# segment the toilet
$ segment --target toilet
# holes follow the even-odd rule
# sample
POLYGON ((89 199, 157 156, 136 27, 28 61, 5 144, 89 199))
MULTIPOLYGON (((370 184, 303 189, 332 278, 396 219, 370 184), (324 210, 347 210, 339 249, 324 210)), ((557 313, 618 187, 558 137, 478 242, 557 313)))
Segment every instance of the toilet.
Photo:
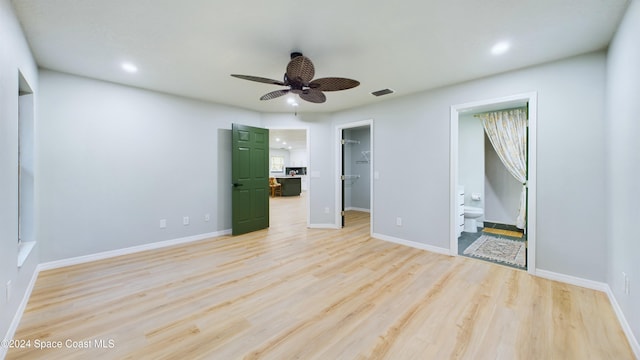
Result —
POLYGON ((464 232, 477 233, 477 223, 476 219, 482 216, 484 212, 482 208, 464 205, 464 232))

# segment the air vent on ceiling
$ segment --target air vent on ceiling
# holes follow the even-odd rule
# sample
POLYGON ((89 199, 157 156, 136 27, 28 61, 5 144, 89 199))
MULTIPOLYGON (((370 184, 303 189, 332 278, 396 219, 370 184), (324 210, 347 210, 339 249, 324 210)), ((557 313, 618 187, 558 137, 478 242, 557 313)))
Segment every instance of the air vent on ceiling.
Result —
POLYGON ((372 92, 371 94, 375 96, 381 96, 389 94, 394 93, 394 90, 390 89, 386 88, 388 89, 384 89, 372 92))

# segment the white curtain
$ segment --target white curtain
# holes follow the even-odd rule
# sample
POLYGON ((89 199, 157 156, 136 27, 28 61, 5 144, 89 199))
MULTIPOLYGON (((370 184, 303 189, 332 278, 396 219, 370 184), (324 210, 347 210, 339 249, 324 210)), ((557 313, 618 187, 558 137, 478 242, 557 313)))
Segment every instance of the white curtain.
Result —
POLYGON ((527 114, 526 109, 517 109, 493 112, 478 115, 482 120, 485 131, 501 161, 512 175, 523 185, 520 202, 520 206, 516 221, 516 226, 521 229, 524 229, 526 216, 526 197, 527 165, 526 158, 527 136, 527 114))

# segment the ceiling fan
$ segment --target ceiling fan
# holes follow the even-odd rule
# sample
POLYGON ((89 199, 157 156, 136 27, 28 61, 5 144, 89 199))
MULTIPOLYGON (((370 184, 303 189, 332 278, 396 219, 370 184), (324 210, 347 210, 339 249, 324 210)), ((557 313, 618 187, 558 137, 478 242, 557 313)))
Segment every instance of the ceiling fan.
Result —
POLYGON ((231 74, 231 76, 242 79, 264 83, 283 86, 288 86, 289 88, 270 92, 262 96, 259 100, 270 100, 291 93, 299 95, 304 100, 314 103, 323 103, 327 100, 324 91, 335 91, 344 90, 356 87, 360 84, 358 81, 346 78, 334 77, 328 77, 312 80, 314 76, 315 72, 314 66, 310 59, 304 56, 299 52, 292 52, 291 59, 287 66, 283 81, 275 80, 261 77, 246 75, 231 74))

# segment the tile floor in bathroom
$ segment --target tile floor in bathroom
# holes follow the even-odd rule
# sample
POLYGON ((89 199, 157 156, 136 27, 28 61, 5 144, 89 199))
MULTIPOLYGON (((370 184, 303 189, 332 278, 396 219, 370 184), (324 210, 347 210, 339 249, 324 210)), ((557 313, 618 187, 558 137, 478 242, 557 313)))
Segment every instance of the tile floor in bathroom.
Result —
MULTIPOLYGON (((476 240, 482 235, 486 234, 497 237, 503 237, 507 239, 521 241, 526 241, 526 236, 523 234, 520 238, 506 235, 494 232, 483 232, 484 229, 488 229, 506 230, 508 233, 514 231, 522 233, 522 231, 514 226, 496 223, 484 222, 485 228, 478 227, 478 232, 474 233, 466 232, 463 231, 461 235, 458 239, 458 255, 470 257, 470 256, 464 255, 464 251, 476 240)), ((488 259, 480 259, 482 260, 491 262, 505 266, 521 269, 521 267, 511 265, 492 261, 488 259)), ((476 260, 480 258, 472 257, 476 260)))

